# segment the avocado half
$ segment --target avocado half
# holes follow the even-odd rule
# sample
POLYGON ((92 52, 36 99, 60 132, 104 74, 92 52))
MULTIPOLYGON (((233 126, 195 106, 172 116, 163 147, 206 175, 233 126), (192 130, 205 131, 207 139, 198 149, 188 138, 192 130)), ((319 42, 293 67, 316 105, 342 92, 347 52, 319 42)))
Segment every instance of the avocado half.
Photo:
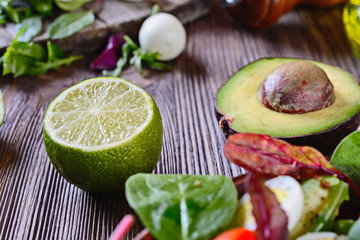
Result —
POLYGON ((216 116, 219 122, 220 127, 226 136, 233 133, 240 132, 248 132, 264 134, 279 138, 296 145, 305 145, 314 147, 327 156, 331 155, 338 143, 346 136, 358 128, 360 121, 360 87, 358 82, 348 73, 336 67, 326 64, 314 61, 298 59, 284 58, 263 58, 249 64, 230 77, 219 89, 216 95, 215 104, 216 116), (260 86, 268 74, 281 65, 293 61, 300 61, 308 61, 319 66, 323 69, 334 86, 335 100, 331 105, 316 111, 298 114, 277 112, 264 106, 259 99, 258 92, 260 86))

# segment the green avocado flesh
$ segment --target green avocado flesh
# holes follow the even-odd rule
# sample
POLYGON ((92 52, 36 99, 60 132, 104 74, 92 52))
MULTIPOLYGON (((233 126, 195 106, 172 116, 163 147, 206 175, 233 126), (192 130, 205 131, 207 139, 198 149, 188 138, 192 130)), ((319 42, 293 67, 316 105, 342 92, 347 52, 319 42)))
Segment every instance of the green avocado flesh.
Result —
POLYGON ((360 87, 354 78, 348 73, 336 67, 323 63, 312 61, 308 61, 317 65, 323 69, 334 86, 335 95, 335 99, 334 103, 327 107, 316 111, 299 114, 280 113, 269 109, 262 105, 258 97, 258 90, 262 82, 270 72, 282 64, 293 61, 297 61, 300 59, 276 58, 265 58, 254 62, 246 66, 231 77, 218 91, 216 99, 216 107, 218 112, 224 116, 232 129, 238 132, 248 132, 266 134, 275 137, 287 137, 307 135, 317 133, 334 127, 355 115, 360 109, 360 87))

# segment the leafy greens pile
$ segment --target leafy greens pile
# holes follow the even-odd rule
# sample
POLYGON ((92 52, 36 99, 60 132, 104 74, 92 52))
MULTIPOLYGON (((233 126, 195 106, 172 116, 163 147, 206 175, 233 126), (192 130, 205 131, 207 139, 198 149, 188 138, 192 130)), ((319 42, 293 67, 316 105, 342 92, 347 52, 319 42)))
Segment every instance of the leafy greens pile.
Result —
MULTIPOLYGON (((3 69, 3 75, 11 74, 15 77, 23 75, 36 76, 40 75, 51 69, 57 69, 62 65, 68 65, 82 56, 72 56, 67 58, 63 58, 63 51, 56 45, 48 41, 47 44, 47 52, 41 45, 30 42, 33 38, 41 33, 43 29, 42 19, 45 17, 50 17, 54 15, 55 8, 65 11, 71 11, 79 9, 84 4, 93 0, 80 0, 76 1, 60 0, 0 0, 0 23, 4 23, 13 22, 17 23, 15 30, 17 35, 10 45, 6 50, 5 54, 0 59, 0 65, 3 69)), ((68 37, 77 32, 90 25, 94 22, 95 18, 92 10, 77 12, 65 12, 55 19, 50 25, 48 29, 50 39, 60 39, 68 37)))
MULTIPOLYGON (((252 213, 255 219, 256 225, 255 233, 258 240, 280 240, 293 239, 287 227, 288 219, 275 195, 265 184, 265 179, 281 175, 289 175, 299 181, 304 180, 312 185, 314 181, 331 192, 331 199, 325 206, 324 210, 314 219, 314 223, 307 231, 313 232, 326 231, 334 231, 338 234, 347 235, 349 240, 358 239, 360 228, 360 218, 355 222, 350 219, 336 219, 341 204, 349 199, 348 187, 350 187, 360 200, 360 192, 357 184, 347 176, 350 165, 345 159, 349 158, 342 153, 342 149, 355 148, 355 153, 359 148, 360 131, 345 139, 338 148, 337 158, 331 159, 344 169, 346 173, 342 172, 330 164, 320 152, 313 148, 304 146, 295 146, 285 142, 266 135, 247 133, 234 134, 229 137, 224 149, 225 156, 234 163, 245 168, 248 172, 245 177, 231 179, 223 176, 179 175, 166 175, 138 174, 129 178, 126 183, 126 197, 129 204, 136 212, 147 231, 143 231, 136 239, 182 239, 186 240, 207 239, 212 239, 215 235, 232 226, 228 225, 233 216, 236 187, 241 197, 243 190, 249 193, 253 209, 252 213), (244 189, 239 191, 241 184, 244 189)), ((118 234, 119 238, 125 234, 131 226, 118 234)), ((231 239, 223 237, 216 240, 231 239)))

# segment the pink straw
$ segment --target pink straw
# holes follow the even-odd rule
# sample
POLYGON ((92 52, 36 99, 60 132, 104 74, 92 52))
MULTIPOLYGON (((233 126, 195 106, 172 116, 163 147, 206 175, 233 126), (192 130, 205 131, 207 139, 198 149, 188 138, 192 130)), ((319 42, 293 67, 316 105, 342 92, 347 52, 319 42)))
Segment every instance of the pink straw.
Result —
POLYGON ((125 237, 127 233, 135 223, 135 218, 133 215, 127 214, 129 215, 125 215, 123 218, 112 233, 110 237, 109 236, 109 240, 120 240, 124 237, 125 237))

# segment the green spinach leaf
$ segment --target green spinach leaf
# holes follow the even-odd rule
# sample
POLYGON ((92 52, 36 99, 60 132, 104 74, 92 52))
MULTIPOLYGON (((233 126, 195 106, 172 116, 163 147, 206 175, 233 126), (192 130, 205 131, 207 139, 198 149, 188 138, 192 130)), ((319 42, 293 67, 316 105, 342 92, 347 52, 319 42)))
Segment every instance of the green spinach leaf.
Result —
POLYGON ((32 38, 36 36, 41 32, 42 28, 42 20, 40 16, 35 16, 25 19, 20 23, 15 26, 15 32, 18 33, 24 28, 27 28, 22 33, 17 39, 20 42, 29 42, 32 38))
POLYGON ((126 183, 126 197, 131 207, 135 210, 145 227, 147 227, 153 236, 159 240, 192 240, 199 239, 203 240, 210 239, 215 235, 226 228, 232 219, 234 215, 237 203, 237 193, 234 184, 230 178, 223 176, 179 175, 167 175, 137 174, 129 178, 126 183))
POLYGON ((331 164, 336 168, 343 172, 354 181, 357 186, 360 187, 360 170, 359 172, 360 166, 360 131, 356 131, 343 139, 339 144, 335 150, 332 156, 331 160, 331 164))
POLYGON ((71 0, 54 0, 54 1, 58 7, 65 11, 72 11, 78 9, 84 5, 85 3, 93 1, 91 0, 75 0, 77 1, 71 0))
POLYGON ((95 17, 92 11, 86 11, 88 12, 74 13, 66 13, 61 15, 51 24, 49 28, 50 38, 53 39, 60 39, 68 37, 77 32, 90 25, 94 22, 95 18, 95 17))

